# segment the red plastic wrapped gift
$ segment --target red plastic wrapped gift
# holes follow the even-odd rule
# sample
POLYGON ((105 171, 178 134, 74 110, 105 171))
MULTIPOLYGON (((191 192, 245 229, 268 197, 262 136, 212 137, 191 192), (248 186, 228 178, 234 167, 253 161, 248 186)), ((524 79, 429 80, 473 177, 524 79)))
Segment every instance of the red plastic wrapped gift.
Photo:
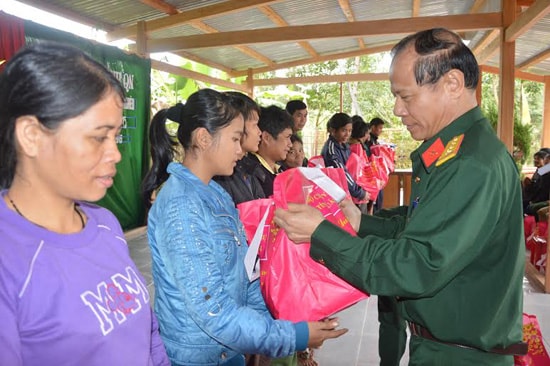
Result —
POLYGON ((514 356, 514 366, 550 366, 550 358, 545 348, 539 324, 535 315, 523 313, 523 341, 528 344, 528 351, 527 355, 521 356, 514 356))
POLYGON ((346 168, 356 183, 368 193, 367 199, 363 200, 359 200, 352 197, 353 202, 356 204, 366 203, 370 200, 375 200, 380 190, 380 183, 378 179, 374 177, 374 175, 367 171, 371 165, 366 158, 366 154, 362 156, 352 152, 346 163, 346 168))
MULTIPOLYGON (((272 220, 272 212, 270 212, 266 224, 262 229, 263 233, 258 254, 260 259, 260 285, 266 304, 275 318, 296 321, 311 321, 323 319, 369 296, 358 290, 332 273, 323 265, 313 260, 309 255, 310 244, 297 245, 288 238, 285 232, 276 226, 272 220)), ((275 180, 273 198, 274 206, 267 200, 257 200, 239 204, 239 210, 249 238, 253 236, 259 221, 267 209, 272 210, 276 207, 287 208, 287 202, 304 203, 314 206, 321 210, 327 219, 354 235, 353 230, 347 219, 338 207, 338 203, 316 184, 304 177, 300 169, 290 169, 278 175, 275 180), (248 214, 249 209, 253 214, 248 214)), ((348 197, 346 179, 343 169, 323 168, 322 170, 345 191, 348 197)))

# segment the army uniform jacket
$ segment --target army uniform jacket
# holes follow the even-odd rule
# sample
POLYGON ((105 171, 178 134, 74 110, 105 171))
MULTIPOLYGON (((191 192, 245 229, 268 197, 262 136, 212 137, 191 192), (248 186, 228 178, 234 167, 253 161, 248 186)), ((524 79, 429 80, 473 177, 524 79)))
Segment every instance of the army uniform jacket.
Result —
POLYGON ((510 155, 477 106, 458 118, 411 154, 413 166, 411 199, 406 215, 388 217, 363 216, 357 238, 353 237, 325 221, 313 233, 310 255, 315 259, 323 262, 331 270, 357 287, 374 294, 399 297, 401 313, 405 319, 428 329, 437 339, 487 350, 496 347, 505 347, 522 340, 522 282, 525 262, 520 181, 517 169, 510 155))

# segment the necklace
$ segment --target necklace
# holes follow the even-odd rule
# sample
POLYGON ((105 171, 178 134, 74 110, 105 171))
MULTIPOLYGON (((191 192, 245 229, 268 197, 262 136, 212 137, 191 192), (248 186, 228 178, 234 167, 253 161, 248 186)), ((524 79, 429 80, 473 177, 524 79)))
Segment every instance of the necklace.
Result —
MULTIPOLYGON (((17 206, 11 198, 7 192, 6 195, 6 196, 13 207, 18 214, 22 217, 29 221, 22 213, 18 208, 17 206)), ((82 214, 78 209, 77 207, 78 205, 76 202, 73 207, 75 211, 79 217, 81 222, 82 228, 82 230, 85 226, 85 222, 82 214)), ((36 224, 38 226, 43 227, 43 226, 36 224)))

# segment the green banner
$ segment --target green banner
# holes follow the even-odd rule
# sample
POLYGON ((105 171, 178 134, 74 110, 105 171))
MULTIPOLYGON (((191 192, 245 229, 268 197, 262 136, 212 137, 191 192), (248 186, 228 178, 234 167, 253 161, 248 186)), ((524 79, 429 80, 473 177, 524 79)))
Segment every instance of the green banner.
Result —
POLYGON ((39 40, 48 40, 72 44, 90 55, 103 64, 114 73, 125 89, 126 97, 124 108, 124 124, 119 143, 119 149, 123 158, 117 166, 117 174, 114 180, 114 184, 108 191, 106 196, 97 203, 113 212, 125 230, 131 229, 145 224, 145 208, 140 195, 140 188, 142 179, 147 171, 149 165, 147 137, 147 128, 150 115, 150 75, 151 65, 150 60, 126 53, 118 48, 97 43, 76 36, 72 34, 49 28, 26 20, 25 25, 26 42, 30 43, 39 40))

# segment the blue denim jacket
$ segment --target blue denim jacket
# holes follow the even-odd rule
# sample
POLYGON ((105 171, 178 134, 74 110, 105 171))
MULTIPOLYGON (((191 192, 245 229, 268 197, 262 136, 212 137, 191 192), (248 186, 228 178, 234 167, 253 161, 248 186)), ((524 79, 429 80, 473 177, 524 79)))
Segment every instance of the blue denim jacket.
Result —
POLYGON ((259 288, 259 281, 249 282, 244 265, 244 259, 247 247, 244 229, 230 196, 213 179, 207 186, 181 164, 171 163, 168 168, 170 176, 159 193, 149 213, 148 222, 148 233, 153 265, 152 272, 155 285, 155 310, 160 326, 160 331, 168 354, 173 364, 188 365, 219 365, 240 354, 251 353, 261 353, 273 357, 282 357, 306 348, 308 335, 307 324, 273 319, 266 307, 259 288))

